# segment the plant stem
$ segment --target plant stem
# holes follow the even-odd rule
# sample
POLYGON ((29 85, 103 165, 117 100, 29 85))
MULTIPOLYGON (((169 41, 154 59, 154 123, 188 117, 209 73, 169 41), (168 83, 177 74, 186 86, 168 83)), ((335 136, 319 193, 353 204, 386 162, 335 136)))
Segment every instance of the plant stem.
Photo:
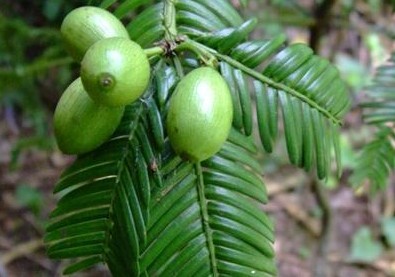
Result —
POLYGON ((191 40, 187 40, 189 41, 179 44, 176 48, 177 52, 181 52, 184 50, 189 50, 195 53, 198 58, 199 59, 205 64, 212 67, 216 67, 218 62, 217 58, 210 52, 212 51, 208 51, 202 47, 195 47, 193 43, 196 41, 191 40), (191 43, 187 42, 192 42, 192 45, 191 43))
POLYGON ((208 53, 207 55, 211 54, 220 60, 224 61, 236 68, 239 69, 248 75, 276 89, 283 91, 292 95, 316 109, 323 114, 328 118, 334 123, 341 126, 341 121, 330 113, 329 111, 319 105, 311 99, 292 88, 286 85, 277 82, 248 67, 241 63, 235 60, 230 57, 219 53, 213 49, 192 40, 188 39, 186 41, 177 46, 176 50, 181 49, 188 49, 194 52, 199 56, 204 52, 208 53))
POLYGON ((327 258, 328 251, 328 247, 330 240, 330 233, 332 229, 332 213, 331 209, 325 189, 322 186, 316 179, 315 177, 312 177, 311 185, 313 193, 315 197, 318 204, 322 211, 322 222, 321 233, 316 258, 316 263, 315 263, 313 276, 317 277, 326 276, 332 276, 331 272, 331 268, 328 264, 327 258))
POLYGON ((163 12, 164 18, 165 38, 165 40, 172 41, 174 41, 177 35, 176 20, 176 13, 175 4, 178 0, 165 0, 164 3, 164 8, 163 12))
POLYGON ((198 194, 201 211, 203 219, 203 228, 206 235, 207 242, 209 250, 210 260, 213 272, 212 276, 217 277, 218 275, 217 266, 215 256, 215 250, 213 242, 212 231, 210 226, 209 225, 209 218, 207 206, 207 201, 205 197, 204 188, 203 174, 202 169, 200 163, 196 163, 195 166, 196 171, 198 178, 197 183, 198 194))
POLYGON ((164 53, 164 49, 161 47, 157 46, 155 47, 144 49, 144 53, 146 54, 147 58, 150 58, 154 56, 160 55, 164 53))
POLYGON ((317 53, 319 53, 321 38, 326 29, 330 23, 331 19, 331 12, 337 1, 338 0, 325 0, 315 8, 314 11, 315 24, 310 27, 310 35, 309 44, 312 49, 317 53))

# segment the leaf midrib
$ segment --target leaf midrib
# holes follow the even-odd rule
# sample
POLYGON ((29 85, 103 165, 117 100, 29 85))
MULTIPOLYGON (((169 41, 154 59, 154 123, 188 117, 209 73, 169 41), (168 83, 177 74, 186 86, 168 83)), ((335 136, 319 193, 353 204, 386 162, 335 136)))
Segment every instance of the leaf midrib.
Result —
MULTIPOLYGON (((115 189, 119 184, 121 182, 121 178, 120 178, 125 167, 125 161, 127 157, 130 150, 130 143, 127 143, 127 146, 123 148, 123 153, 118 162, 119 167, 112 196, 110 203, 109 210, 109 221, 112 221, 113 219, 111 215, 113 212, 114 201, 116 197, 115 189)), ((136 115, 132 121, 130 123, 130 130, 128 140, 129 141, 133 139, 133 136, 138 126, 139 120, 142 114, 143 114, 144 108, 142 102, 139 102, 139 107, 135 110, 136 115)), ((111 228, 108 228, 106 232, 104 243, 104 247, 106 248, 110 244, 111 236, 111 228)))
POLYGON ((217 268, 217 264, 214 245, 213 241, 212 230, 209 224, 209 217, 207 203, 204 190, 205 187, 203 177, 203 173, 202 168, 200 163, 196 163, 195 167, 198 178, 197 181, 198 199, 202 214, 202 223, 206 238, 209 252, 209 257, 213 275, 215 277, 219 276, 217 268))

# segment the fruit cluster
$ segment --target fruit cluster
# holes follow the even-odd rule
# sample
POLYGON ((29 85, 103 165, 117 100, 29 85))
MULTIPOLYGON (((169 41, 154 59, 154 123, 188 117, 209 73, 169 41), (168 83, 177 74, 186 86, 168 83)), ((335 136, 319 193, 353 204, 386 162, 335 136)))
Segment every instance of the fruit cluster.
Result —
MULTIPOLYGON (((54 121, 55 135, 60 149, 66 154, 81 154, 95 149, 107 140, 119 125, 125 106, 139 99, 148 86, 150 75, 150 66, 146 55, 141 47, 136 43, 130 40, 126 29, 117 18, 105 10, 94 7, 82 7, 74 10, 67 15, 62 24, 61 31, 67 49, 73 58, 81 63, 81 76, 70 85, 63 94, 55 110, 54 121)), ((200 67, 189 72, 178 84, 171 97, 167 113, 166 128, 171 145, 177 154, 190 161, 198 162, 206 159, 217 153, 227 138, 232 124, 233 111, 231 95, 227 84, 220 74, 214 69, 210 67, 200 67)))
POLYGON ((147 58, 142 48, 130 39, 126 29, 120 21, 108 11, 95 7, 88 6, 75 9, 66 16, 61 26, 61 33, 67 50, 76 61, 81 62, 81 77, 76 80, 66 89, 58 103, 54 116, 54 127, 55 135, 59 148, 66 154, 81 154, 95 149, 107 140, 115 130, 119 123, 123 114, 124 106, 131 103, 139 98, 145 90, 148 84, 150 75, 150 66, 147 58))

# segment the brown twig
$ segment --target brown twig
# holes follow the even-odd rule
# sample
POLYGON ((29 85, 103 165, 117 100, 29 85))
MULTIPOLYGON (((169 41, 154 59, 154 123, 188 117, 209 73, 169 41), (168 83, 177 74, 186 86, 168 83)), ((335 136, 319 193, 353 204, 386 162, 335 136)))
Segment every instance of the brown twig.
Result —
POLYGON ((343 257, 344 256, 338 255, 331 255, 328 259, 331 263, 342 266, 351 266, 361 268, 367 268, 377 272, 377 273, 382 275, 374 275, 377 276, 393 277, 394 276, 393 271, 394 273, 394 266, 393 262, 388 261, 384 261, 368 262, 369 263, 354 261, 348 260, 343 257))
POLYGON ((0 263, 0 277, 7 277, 8 276, 6 270, 4 266, 0 263))
POLYGON ((321 232, 321 230, 319 222, 314 218, 308 215, 305 209, 292 201, 290 197, 286 195, 280 195, 276 197, 276 199, 287 213, 296 220, 304 227, 315 237, 319 237, 321 232))
POLYGON ((316 6, 313 12, 313 15, 315 19, 315 23, 310 28, 310 35, 309 44, 312 49, 318 54, 320 47, 321 38, 326 30, 330 23, 331 17, 331 12, 337 1, 338 0, 324 0, 322 3, 316 6))
POLYGON ((15 246, 9 251, 3 254, 0 258, 0 263, 4 265, 6 265, 16 259, 22 256, 25 256, 32 253, 36 251, 44 246, 42 239, 33 239, 35 240, 28 241, 15 246))
POLYGON ((316 277, 333 276, 331 272, 331 268, 328 264, 327 258, 328 254, 328 247, 330 240, 330 234, 332 227, 332 212, 325 189, 322 186, 315 177, 312 177, 311 185, 313 193, 315 197, 318 204, 322 211, 321 232, 317 251, 316 262, 314 266, 314 276, 316 277))
POLYGON ((304 173, 300 171, 297 171, 293 172, 288 176, 281 176, 281 178, 273 178, 267 177, 265 180, 267 191, 268 196, 271 197, 290 191, 302 186, 308 181, 308 179, 304 173))
MULTIPOLYGON (((389 217, 393 216, 395 209, 395 199, 393 186, 389 186, 386 188, 386 192, 384 194, 384 201, 383 216, 388 217, 389 217)), ((395 177, 390 177, 391 182, 394 178, 395 177)))

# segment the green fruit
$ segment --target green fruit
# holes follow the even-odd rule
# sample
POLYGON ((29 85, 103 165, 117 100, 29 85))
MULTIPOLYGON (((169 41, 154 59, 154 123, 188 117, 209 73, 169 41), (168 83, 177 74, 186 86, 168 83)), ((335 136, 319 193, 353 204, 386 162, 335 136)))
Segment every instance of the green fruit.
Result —
POLYGON ((228 136, 231 128, 232 122, 233 112, 231 95, 227 84, 220 74, 215 70, 209 67, 202 67, 192 71, 183 78, 176 87, 175 91, 170 100, 166 126, 170 142, 176 153, 184 158, 194 162, 198 162, 206 159, 218 152, 228 136))
POLYGON ((58 103, 54 115, 54 130, 57 143, 61 151, 67 154, 80 154, 91 151, 99 146, 109 138, 118 126, 122 117, 124 109, 123 107, 113 108, 98 105, 92 101, 85 91, 79 77, 65 90, 58 103))
POLYGON ((96 42, 102 39, 112 37, 118 37, 129 38, 128 32, 121 22, 111 13, 103 9, 96 7, 86 6, 72 10, 64 19, 61 26, 61 32, 66 48, 72 57, 77 61, 81 61, 84 55, 89 48, 91 46, 96 42))
POLYGON ((88 50, 81 63, 81 77, 84 87, 90 96, 95 102, 109 106, 118 106, 130 104, 141 96, 147 87, 150 76, 150 66, 146 55, 141 47, 136 43, 128 39, 122 38, 107 38, 96 43, 88 50))

